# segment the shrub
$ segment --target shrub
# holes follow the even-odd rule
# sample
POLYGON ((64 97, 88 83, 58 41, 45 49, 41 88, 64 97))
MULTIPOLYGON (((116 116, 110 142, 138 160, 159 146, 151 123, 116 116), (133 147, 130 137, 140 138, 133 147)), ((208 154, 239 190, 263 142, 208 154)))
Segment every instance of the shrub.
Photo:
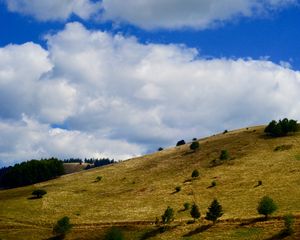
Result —
POLYGON ((194 178, 200 177, 198 176, 200 175, 198 170, 196 168, 192 173, 191 177, 194 178))
POLYGON ((105 240, 123 240, 125 239, 123 234, 121 230, 115 227, 113 227, 106 233, 105 238, 105 240))
POLYGON ((190 203, 186 202, 187 203, 184 203, 183 207, 184 205, 184 211, 188 210, 189 208, 190 210, 190 203))
POLYGON ((285 215, 283 219, 284 219, 284 226, 285 226, 282 232, 284 235, 288 235, 288 236, 293 234, 294 232, 293 226, 294 222, 294 216, 290 214, 286 215, 285 215))
POLYGON ((227 150, 221 150, 220 157, 219 156, 220 160, 225 160, 229 159, 229 154, 227 150))
POLYGON ((164 150, 161 146, 160 148, 159 146, 158 151, 160 151, 164 150))
POLYGON ((278 123, 274 120, 271 121, 265 129, 264 132, 274 137, 279 137, 287 135, 290 132, 295 132, 299 130, 299 127, 297 121, 292 119, 288 120, 289 119, 285 118, 281 120, 280 119, 278 123))
POLYGON ((195 150, 199 148, 200 146, 199 142, 197 141, 193 141, 190 146, 191 151, 192 150, 195 150))
POLYGON ((102 180, 102 176, 97 176, 95 181, 98 182, 102 180))
POLYGON ((211 187, 214 187, 218 184, 217 183, 214 179, 211 183, 211 187))
POLYGON ((260 180, 258 180, 258 182, 257 186, 261 186, 262 185, 262 181, 260 180))
POLYGON ((169 223, 174 220, 174 212, 173 208, 172 208, 168 206, 164 213, 161 217, 162 217, 162 222, 165 224, 169 223))
POLYGON ((267 196, 264 196, 260 201, 258 206, 257 209, 258 213, 264 215, 267 220, 268 216, 277 210, 277 206, 274 202, 273 199, 267 196))
POLYGON ((177 142, 176 146, 186 145, 184 144, 186 144, 184 140, 181 140, 177 142))
POLYGON ((280 145, 275 147, 274 151, 283 151, 291 149, 293 146, 292 144, 287 144, 289 145, 280 145))
POLYGON ((63 238, 64 238, 67 233, 71 231, 72 225, 71 226, 70 221, 69 217, 66 216, 64 217, 57 221, 57 222, 53 229, 53 233, 63 238))
POLYGON ((190 215, 194 218, 194 222, 196 219, 199 219, 201 215, 199 208, 196 204, 197 203, 194 203, 191 208, 190 214, 192 214, 190 215))
POLYGON ((216 199, 214 199, 211 204, 209 208, 207 209, 209 210, 206 214, 205 220, 206 219, 212 221, 214 225, 218 218, 220 218, 223 214, 223 212, 222 207, 216 199))
POLYGON ((223 134, 229 133, 228 132, 228 130, 224 130, 223 134))
POLYGON ((44 190, 42 189, 36 189, 38 190, 34 190, 32 193, 32 195, 33 195, 37 198, 42 198, 43 196, 44 195, 48 193, 44 190))
POLYGON ((192 141, 197 141, 197 138, 193 138, 192 141))
POLYGON ((180 192, 181 191, 181 187, 180 186, 176 186, 175 189, 176 192, 180 192))

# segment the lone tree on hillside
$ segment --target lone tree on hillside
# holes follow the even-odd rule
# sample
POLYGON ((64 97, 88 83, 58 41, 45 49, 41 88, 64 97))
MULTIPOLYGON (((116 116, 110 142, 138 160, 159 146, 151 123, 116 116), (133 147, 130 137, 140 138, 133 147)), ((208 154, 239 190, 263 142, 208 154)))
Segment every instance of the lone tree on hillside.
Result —
POLYGON ((205 220, 206 219, 214 222, 212 223, 215 224, 218 218, 220 218, 223 214, 222 206, 221 206, 217 200, 218 199, 214 199, 211 204, 209 208, 207 209, 209 210, 206 214, 205 220))
POLYGON ((198 170, 196 169, 194 170, 193 171, 191 177, 194 178, 200 177, 198 176, 200 175, 198 170))
POLYGON ((184 140, 181 140, 177 142, 176 146, 180 146, 186 144, 184 140))
POLYGON ((62 239, 64 238, 67 233, 71 231, 72 225, 71 226, 70 221, 69 217, 66 216, 64 217, 57 221, 57 222, 53 229, 53 233, 60 237, 62 239))
POLYGON ((295 132, 299 130, 299 127, 297 121, 292 119, 288 120, 289 119, 285 118, 281 120, 280 120, 277 122, 274 120, 271 121, 265 129, 264 132, 270 135, 270 136, 277 137, 285 136, 290 132, 295 132))
POLYGON ((197 218, 198 219, 199 219, 201 215, 199 208, 196 204, 197 203, 194 203, 191 208, 190 215, 191 213, 191 215, 194 219, 195 222, 197 218))
POLYGON ((42 198, 43 196, 44 195, 48 193, 44 190, 42 189, 36 189, 38 190, 34 190, 32 193, 33 196, 34 194, 35 198, 42 198))
POLYGON ((193 150, 197 150, 200 146, 199 142, 197 141, 193 141, 190 146, 190 149, 193 150))
POLYGON ((266 220, 268 219, 268 215, 269 215, 276 211, 277 210, 277 206, 274 202, 273 199, 267 196, 264 196, 260 201, 258 206, 257 209, 258 213, 264 215, 266 220))
POLYGON ((162 217, 162 222, 165 224, 167 224, 173 221, 174 219, 174 212, 173 208, 172 208, 169 206, 168 206, 164 213, 161 217, 162 217))
POLYGON ((229 154, 227 150, 221 150, 220 157, 219 156, 220 160, 225 160, 229 159, 229 154))

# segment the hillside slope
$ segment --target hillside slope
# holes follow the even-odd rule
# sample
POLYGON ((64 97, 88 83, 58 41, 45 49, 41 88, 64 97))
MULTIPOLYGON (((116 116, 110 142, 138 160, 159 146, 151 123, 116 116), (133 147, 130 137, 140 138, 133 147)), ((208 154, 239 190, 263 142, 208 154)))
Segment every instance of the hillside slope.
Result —
MULTIPOLYGON (((156 217, 160 217, 168 205, 176 210, 176 222, 183 222, 191 219, 187 211, 181 211, 185 202, 197 202, 203 215, 211 202, 215 197, 222 205, 224 210, 223 221, 231 221, 258 217, 256 210, 257 204, 261 197, 268 195, 275 200, 279 208, 275 215, 280 216, 289 213, 300 214, 300 134, 279 138, 268 138, 263 133, 263 127, 254 127, 230 132, 226 134, 221 134, 200 140, 200 149, 194 152, 189 149, 189 144, 111 165, 63 176, 57 179, 27 187, 0 191, 0 239, 36 239, 34 235, 21 238, 17 237, 27 231, 50 236, 53 223, 63 216, 69 216, 77 228, 82 230, 111 223, 146 221, 154 221, 156 217), (230 155, 230 160, 226 160, 222 165, 211 167, 211 161, 218 158, 222 149, 226 149, 230 155), (46 189, 48 193, 41 199, 28 200, 32 191, 37 188, 46 189), (198 179, 190 181, 193 169, 198 169, 201 175, 198 179), (175 186, 181 186, 181 192, 174 193, 175 186), (211 181, 217 181, 217 186, 210 189, 211 181), (95 181, 97 176, 103 176, 100 182, 95 181), (286 145, 275 152, 275 147, 286 145), (258 180, 262 181, 262 186, 257 186, 258 180)), ((165 239, 181 239, 167 234, 165 239)), ((193 236, 185 239, 198 239, 193 236)))

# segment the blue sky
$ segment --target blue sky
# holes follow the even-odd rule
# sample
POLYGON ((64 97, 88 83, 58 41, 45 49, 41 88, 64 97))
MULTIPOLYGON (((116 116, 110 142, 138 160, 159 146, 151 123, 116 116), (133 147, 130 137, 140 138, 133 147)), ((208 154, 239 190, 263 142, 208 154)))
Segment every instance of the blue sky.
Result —
POLYGON ((177 0, 151 1, 141 0, 138 5, 134 0, 127 1, 115 0, 92 1, 86 0, 61 2, 57 0, 31 1, 1 0, 0 8, 0 167, 28 159, 54 156, 59 158, 78 157, 111 157, 123 159, 153 151, 161 146, 166 147, 175 144, 178 140, 204 136, 224 130, 265 123, 270 120, 285 117, 299 118, 300 62, 300 8, 296 0, 226 0, 222 1, 190 0, 184 2, 177 0))

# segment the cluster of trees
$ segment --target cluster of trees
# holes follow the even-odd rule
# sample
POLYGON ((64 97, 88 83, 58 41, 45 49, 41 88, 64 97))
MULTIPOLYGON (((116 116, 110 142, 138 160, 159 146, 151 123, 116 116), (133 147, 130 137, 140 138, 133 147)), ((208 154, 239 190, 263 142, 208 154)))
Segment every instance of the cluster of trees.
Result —
MULTIPOLYGON (((219 217, 220 218, 223 214, 222 206, 221 206, 217 200, 218 199, 214 199, 208 209, 208 211, 206 214, 205 219, 213 222, 214 225, 219 217)), ((161 216, 163 225, 164 224, 167 224, 173 221, 174 219, 174 210, 169 205, 162 216, 161 216)), ((195 202, 191 207, 190 214, 191 216, 194 220, 195 221, 201 217, 201 214, 198 206, 195 202)), ((190 204, 189 203, 185 203, 184 206, 184 210, 188 210, 190 208, 190 204)))
POLYGON ((19 187, 22 186, 29 185, 44 181, 57 177, 64 174, 64 169, 62 161, 55 158, 49 158, 51 159, 33 160, 29 161, 20 163, 21 164, 16 164, 12 167, 5 168, 1 170, 0 181, 0 187, 7 188, 19 187))
POLYGON ((284 119, 278 121, 272 120, 265 129, 264 132, 274 137, 278 137, 285 136, 289 133, 291 132, 295 132, 299 130, 299 126, 296 120, 284 118, 284 119))
POLYGON ((112 160, 108 158, 104 158, 102 159, 85 159, 85 163, 89 163, 91 165, 89 165, 85 168, 88 169, 95 167, 99 167, 115 163, 116 162, 113 158, 112 160))
POLYGON ((105 165, 113 163, 115 163, 115 161, 114 159, 104 158, 99 159, 91 158, 89 159, 85 158, 84 160, 80 158, 70 158, 68 159, 64 159, 63 162, 66 163, 78 163, 80 164, 85 163, 94 165, 96 167, 105 165))

